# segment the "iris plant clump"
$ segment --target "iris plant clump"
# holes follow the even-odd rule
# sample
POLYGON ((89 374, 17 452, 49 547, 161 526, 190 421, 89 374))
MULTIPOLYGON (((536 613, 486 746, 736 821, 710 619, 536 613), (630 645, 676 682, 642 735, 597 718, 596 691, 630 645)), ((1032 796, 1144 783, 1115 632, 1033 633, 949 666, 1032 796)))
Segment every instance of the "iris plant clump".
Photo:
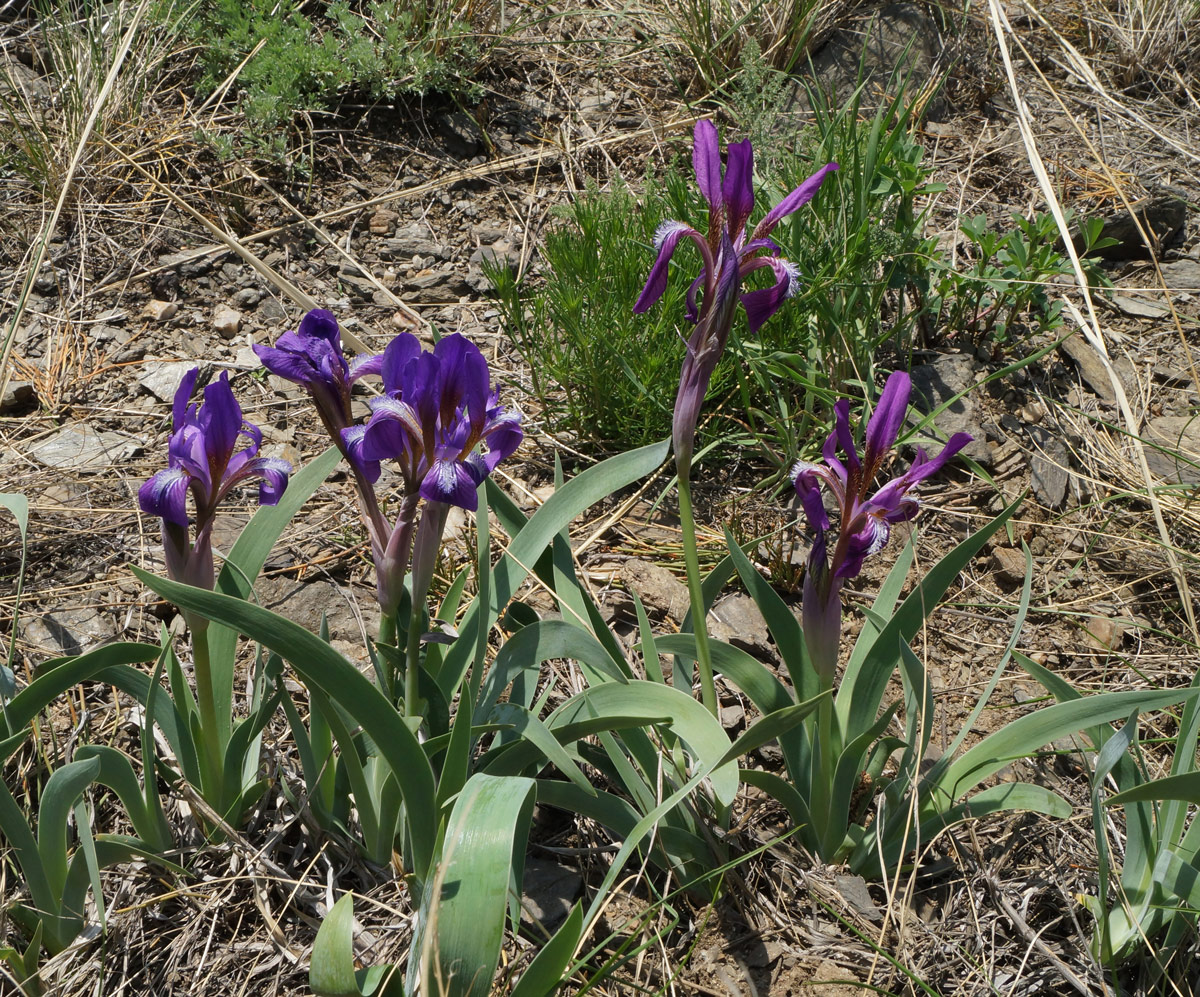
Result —
POLYGON ((705 234, 682 221, 668 220, 659 227, 655 241, 657 256, 643 290, 634 306, 634 313, 646 312, 666 290, 669 263, 681 239, 688 237, 700 252, 702 267, 687 293, 687 318, 696 326, 687 342, 674 410, 672 435, 678 479, 681 521, 700 670, 701 693, 706 706, 715 716, 717 706, 699 571, 690 488, 691 462, 699 413, 713 373, 722 356, 740 304, 745 311, 750 332, 755 333, 799 287, 799 269, 782 257, 780 247, 769 237, 780 220, 810 202, 828 174, 838 169, 838 163, 829 162, 776 204, 749 234, 746 229, 754 207, 753 149, 749 140, 729 145, 723 172, 717 131, 711 121, 701 119, 694 128, 693 162, 697 183, 710 208, 705 234), (775 279, 770 287, 749 291, 740 290, 749 273, 769 267, 775 279))
MULTIPOLYGON (((200 370, 192 368, 183 378, 173 399, 173 428, 169 444, 168 468, 158 472, 140 487, 138 497, 141 511, 161 519, 167 569, 171 578, 204 588, 213 588, 214 573, 211 537, 217 506, 235 485, 251 479, 260 479, 259 504, 275 505, 283 493, 292 468, 286 460, 257 456, 262 438, 259 428, 244 420, 225 373, 205 388, 203 403, 189 404, 200 370), (189 538, 188 493, 193 496, 195 537, 189 538), (239 437, 245 437, 249 444, 235 453, 239 437)), ((202 626, 208 621, 196 619, 192 624, 202 626)))
POLYGON ((836 422, 823 447, 824 464, 798 462, 793 469, 793 480, 809 526, 816 534, 807 564, 803 593, 803 630, 810 657, 825 689, 832 685, 836 670, 842 611, 840 592, 843 582, 858 575, 866 558, 884 549, 893 525, 911 520, 920 508, 913 489, 923 480, 936 473, 972 439, 967 433, 955 433, 941 451, 930 459, 922 448, 908 470, 873 491, 874 483, 896 441, 907 411, 912 382, 907 374, 898 370, 890 376, 866 430, 864 455, 859 457, 849 425, 849 401, 841 400, 835 406, 836 422), (818 484, 825 483, 839 509, 839 523, 831 550, 828 536, 831 526, 818 484), (845 458, 836 456, 839 446, 845 458))
MULTIPOLYGON (((413 615, 408 632, 405 700, 407 712, 414 706, 422 611, 450 505, 476 511, 479 486, 501 461, 512 455, 523 438, 520 414, 501 405, 485 358, 477 347, 459 333, 444 337, 428 352, 410 332, 395 337, 381 355, 359 357, 349 364, 342 355, 339 326, 331 312, 321 309, 308 312, 297 331, 284 333, 273 347, 254 347, 267 370, 306 388, 329 435, 352 468, 361 512, 371 544, 381 616, 380 642, 390 645, 396 638, 398 612, 409 570, 413 615), (350 412, 350 393, 355 380, 368 374, 381 376, 384 393, 371 401, 371 416, 364 425, 354 425, 350 412), (393 462, 401 477, 398 510, 393 521, 388 519, 376 491, 384 460, 393 462)), ((386 690, 396 693, 394 678, 382 681, 386 690)))

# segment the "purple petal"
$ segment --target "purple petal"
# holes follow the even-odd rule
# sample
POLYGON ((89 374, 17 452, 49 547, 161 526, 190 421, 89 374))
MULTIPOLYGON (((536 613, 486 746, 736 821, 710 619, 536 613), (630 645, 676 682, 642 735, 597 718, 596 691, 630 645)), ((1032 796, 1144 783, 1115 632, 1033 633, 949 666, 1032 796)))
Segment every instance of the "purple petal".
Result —
POLYGON ((712 212, 720 209, 722 203, 721 169, 718 134, 714 124, 709 119, 703 119, 696 122, 694 129, 693 163, 698 185, 712 212))
POLYGON ((793 295, 798 285, 798 270, 795 265, 785 260, 767 257, 760 257, 753 262, 760 265, 771 267, 776 277, 776 282, 768 288, 742 293, 741 302, 746 312, 750 334, 755 334, 764 323, 780 308, 785 300, 793 295))
POLYGON ((348 460, 363 476, 369 483, 374 484, 379 478, 381 474, 381 464, 379 460, 372 460, 363 455, 363 443, 366 431, 366 426, 357 426, 342 430, 341 434, 344 450, 348 460))
POLYGON ((159 517, 165 521, 186 528, 188 521, 186 505, 187 493, 190 479, 187 473, 178 467, 159 471, 139 488, 138 499, 141 510, 148 515, 159 517))
POLYGON ((752 237, 756 239, 768 236, 782 218, 798 209, 812 199, 828 174, 839 169, 837 162, 831 162, 816 172, 774 206, 757 226, 752 237))
POLYGON ((235 485, 254 478, 261 479, 259 498, 260 504, 275 505, 286 488, 288 478, 292 470, 291 464, 284 459, 263 457, 244 461, 235 474, 231 474, 223 481, 218 498, 223 498, 235 485))
POLYGON ((848 473, 842 461, 837 457, 836 446, 838 434, 836 429, 827 436, 822 448, 822 457, 831 470, 839 487, 839 501, 844 502, 845 489, 848 485, 848 473))
POLYGON ((341 354, 340 330, 336 319, 332 312, 326 309, 315 309, 308 312, 303 318, 297 331, 300 337, 325 340, 336 353, 341 354))
POLYGON ((660 225, 655 236, 655 246, 658 254, 645 286, 633 308, 635 314, 643 313, 659 300, 667 288, 668 265, 680 239, 685 235, 699 241, 703 242, 698 232, 681 222, 668 220, 660 225))
POLYGON ((727 210, 727 227, 732 239, 739 241, 744 240, 744 230, 753 209, 754 200, 753 185, 753 153, 751 141, 748 140, 728 146, 726 170, 722 188, 727 210))
POLYGON ((456 333, 445 337, 436 344, 434 354, 440 364, 438 389, 441 424, 448 427, 454 419, 459 408, 465 407, 471 419, 472 426, 481 426, 486 416, 487 403, 490 393, 488 364, 479 349, 469 339, 456 333))
POLYGON ((838 401, 835 405, 835 434, 845 456, 845 462, 851 475, 858 473, 861 469, 861 465, 849 426, 849 401, 844 399, 838 401))
POLYGON ((210 467, 223 469, 227 466, 242 428, 242 412, 228 381, 228 372, 222 372, 217 381, 211 383, 205 388, 203 405, 199 415, 204 435, 204 446, 210 467))
POLYGON ((382 372, 384 358, 383 354, 360 354, 349 363, 348 383, 352 383, 365 376, 379 376, 382 372))
POLYGON ((819 534, 829 529, 830 523, 820 493, 819 480, 826 475, 819 466, 799 461, 793 469, 792 475, 794 486, 801 502, 808 525, 814 532, 819 534))
POLYGON ((871 477, 878 470, 883 459, 894 445, 907 412, 911 388, 910 376, 902 371, 895 371, 890 375, 877 405, 869 420, 866 432, 864 462, 871 477))
POLYGON ((458 506, 469 511, 475 511, 478 506, 477 484, 473 476, 461 460, 435 460, 421 483, 420 492, 423 498, 432 502, 436 501, 458 506))
POLYGON ((840 563, 832 567, 834 578, 842 580, 856 577, 861 571, 866 558, 880 551, 886 544, 890 535, 890 526, 887 520, 881 516, 867 515, 859 529, 851 535, 847 544, 847 553, 840 563))
POLYGON ((182 427, 185 420, 190 398, 199 374, 199 367, 192 367, 182 378, 173 399, 173 429, 177 430, 182 427))
POLYGON ((271 373, 294 383, 307 386, 314 380, 316 368, 307 354, 294 351, 255 344, 251 347, 264 367, 271 373))
POLYGON ((970 434, 960 432, 953 435, 941 452, 932 458, 928 457, 924 450, 918 450, 918 454, 911 467, 903 476, 909 488, 938 472, 954 456, 973 440, 970 434))
POLYGON ((421 354, 421 346, 417 337, 410 333, 405 332, 398 335, 390 342, 383 353, 380 372, 382 377, 385 390, 391 392, 403 390, 404 374, 407 365, 421 354))

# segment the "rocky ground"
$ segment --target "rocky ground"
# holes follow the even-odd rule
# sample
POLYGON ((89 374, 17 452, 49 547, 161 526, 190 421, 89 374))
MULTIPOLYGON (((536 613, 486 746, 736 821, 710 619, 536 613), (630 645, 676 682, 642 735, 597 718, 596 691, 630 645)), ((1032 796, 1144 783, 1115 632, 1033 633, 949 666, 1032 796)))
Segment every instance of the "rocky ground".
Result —
MULTIPOLYGON (((366 348, 380 349, 397 330, 463 332, 482 346, 518 400, 529 379, 489 300, 483 260, 537 272, 539 239, 559 206, 590 182, 641 178, 645 163, 685 147, 692 122, 714 106, 684 101, 634 31, 599 8, 569 21, 568 36, 615 39, 569 46, 519 38, 490 64, 479 103, 349 109, 312 133, 310 176, 219 157, 191 141, 190 108, 166 91, 145 108, 162 137, 91 149, 15 324, 0 401, 0 490, 28 495, 31 505, 27 576, 16 634, 18 676, 45 660, 112 640, 153 638, 165 612, 128 572, 128 565, 161 566, 157 525, 136 512, 135 489, 164 462, 172 393, 187 368, 230 372, 248 416, 263 428, 267 451, 301 463, 326 446, 300 392, 261 371, 250 345, 271 342, 314 304, 330 308, 366 348)), ((1119 243, 1104 265, 1118 291, 1098 301, 1100 325, 1126 405, 1096 348, 1077 334, 1022 370, 1006 371, 1018 354, 978 348, 947 330, 914 358, 913 378, 927 412, 963 394, 935 419, 940 431, 971 431, 973 471, 955 473, 930 496, 917 554, 925 566, 1018 495, 1030 494, 1013 527, 977 559, 915 649, 931 666, 944 742, 956 735, 1008 639, 1027 543, 1034 556, 1033 608, 1017 646, 1083 690, 1190 683, 1198 662, 1185 604, 1196 581, 1197 379, 1191 352, 1200 318, 1199 157, 1186 140, 1198 120, 1195 81, 1164 72, 1119 83, 1121 60, 1093 48, 1079 65, 1059 32, 1083 46, 1064 1, 1052 15, 1009 5, 1010 40, 1041 156, 1065 204, 1106 218, 1119 243), (1133 434, 1140 434, 1163 525, 1158 528, 1133 434), (1152 246, 1131 223, 1123 198, 1135 206, 1152 246)), ((741 868, 728 902, 712 909, 677 898, 661 942, 596 986, 603 993, 791 994, 914 993, 917 978, 935 993, 1107 993, 1086 951, 1087 919, 1073 897, 1093 890, 1087 780, 1065 744, 1058 755, 1013 766, 1037 772, 1082 808, 1067 825, 1018 816, 949 833, 896 883, 869 886, 780 845, 741 868)), ((269 993, 306 993, 307 953, 334 869, 384 905, 364 919, 363 958, 382 958, 403 949, 409 931, 384 912, 399 901, 396 884, 321 848, 268 802, 242 838, 195 856, 198 886, 176 891, 134 872, 113 883, 113 934, 67 955, 56 992, 75 993, 103 962, 128 993, 233 993, 232 978, 269 993), (270 838, 269 856, 300 882, 279 884, 255 862, 270 838)), ((916 4, 889 4, 874 29, 868 59, 889 71, 905 50, 919 79, 951 72, 919 134, 944 183, 930 224, 952 246, 958 215, 1044 208, 984 11, 938 21, 916 4)), ((338 647, 350 655, 371 629, 368 560, 348 483, 336 475, 320 489, 268 563, 260 599, 310 627, 326 612, 338 647)), ((608 506, 577 526, 580 565, 619 624, 635 590, 664 627, 678 626, 687 602, 675 558, 661 553, 679 540, 669 505, 649 511, 665 480, 626 507, 608 506)), ((547 815, 525 883, 535 911, 549 924, 592 878, 603 831, 547 815)), ((0 262, 6 317, 15 313, 33 245, 57 194, 6 174, 0 262)), ((527 439, 503 482, 527 510, 549 494, 555 452, 577 464, 583 441, 548 436, 527 399, 527 439)), ((773 645, 746 596, 731 590, 715 608, 714 632, 774 661, 773 645)), ((978 723, 981 736, 1041 702, 1025 673, 1011 671, 978 723)), ((828 81, 859 47, 871 4, 830 35, 814 63, 828 81)), ((42 86, 23 20, 6 23, 5 62, 33 91, 42 86)), ((750 796, 740 817, 738 840, 751 847, 785 830, 779 812, 750 796)), ((754 479, 703 492, 707 547, 717 550, 731 490, 745 496, 754 479)), ((795 512, 755 493, 738 510, 778 526, 795 512)), ((646 896, 620 897, 607 917, 615 946, 646 896)), ((8 526, 0 535, 0 578, 15 579, 21 546, 8 526)), ((799 551, 760 550, 760 561, 780 582, 799 551)), ((780 107, 776 129, 796 128, 806 112, 797 97, 780 107)), ((745 707, 729 692, 721 716, 732 729, 744 723, 745 707)), ((510 972, 524 965, 532 943, 513 939, 510 972)), ((857 596, 868 599, 886 564, 856 582, 857 596)), ((120 706, 90 704, 105 723, 121 725, 120 706)), ((11 581, 0 592, 8 629, 16 613, 11 581)), ((1192 987, 1190 963, 1179 970, 1180 993, 1192 987)), ((739 124, 718 107, 727 135, 739 124)))

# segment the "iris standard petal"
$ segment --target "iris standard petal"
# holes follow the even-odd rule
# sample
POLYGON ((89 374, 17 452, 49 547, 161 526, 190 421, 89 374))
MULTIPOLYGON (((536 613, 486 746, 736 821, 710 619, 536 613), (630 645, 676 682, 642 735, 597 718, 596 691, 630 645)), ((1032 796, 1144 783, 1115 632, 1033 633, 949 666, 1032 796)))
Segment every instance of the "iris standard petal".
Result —
POLYGON ((866 432, 864 461, 870 477, 878 470, 886 454, 894 445, 907 412, 911 389, 911 381, 908 374, 902 371, 895 371, 889 377, 876 407, 869 420, 866 432))
POLYGON ((242 412, 229 384, 227 372, 222 372, 217 381, 210 383, 205 389, 203 406, 198 414, 204 438, 205 450, 211 468, 224 470, 235 447, 243 423, 242 412))
POLYGON ((199 374, 199 367, 194 367, 185 373, 179 384, 173 399, 173 431, 181 428, 187 416, 189 401, 199 374))
POLYGON ((251 347, 262 364, 270 373, 292 382, 306 386, 312 382, 317 370, 308 354, 289 350, 255 344, 251 347))
POLYGON ((348 383, 352 383, 366 376, 378 376, 382 374, 383 360, 383 354, 359 354, 348 364, 348 383))
POLYGON ((918 454, 911 467, 902 477, 910 488, 919 482, 941 470, 949 460, 974 439, 968 433, 960 432, 953 435, 941 452, 929 459, 924 450, 918 450, 918 454))
POLYGON ((403 390, 408 365, 421 354, 421 345, 416 336, 407 332, 396 335, 382 353, 381 375, 385 391, 391 393, 403 390))
POLYGON ((753 184, 753 151, 751 142, 747 140, 728 145, 726 169, 722 189, 726 205, 727 228, 736 244, 745 241, 745 227, 753 210, 754 201, 753 184))
POLYGON ((190 478, 184 470, 179 468, 169 468, 158 472, 150 479, 140 486, 138 494, 139 507, 145 513, 185 528, 188 524, 186 504, 190 478))
POLYGON ((837 162, 830 162, 808 178, 773 207, 757 226, 751 238, 756 239, 768 236, 782 218, 795 211, 812 199, 828 174, 839 169, 837 162))
POLYGON ((326 309, 312 309, 304 316, 297 331, 299 336, 325 340, 328 344, 340 354, 341 350, 340 331, 336 318, 332 312, 326 309))
POLYGON ((696 122, 694 129, 693 156, 693 165, 698 185, 712 212, 719 210, 722 205, 722 181, 718 134, 715 126, 709 119, 703 119, 696 122))
POLYGON ((662 223, 656 232, 655 245, 658 254, 645 286, 633 308, 635 314, 643 313, 659 300, 666 289, 667 285, 669 262, 681 238, 686 236, 703 241, 698 233, 683 222, 669 220, 662 223))
POLYGON ((851 476, 855 475, 861 471, 861 464, 855 446, 849 424, 849 400, 841 399, 835 405, 835 431, 838 442, 845 456, 845 463, 851 476))

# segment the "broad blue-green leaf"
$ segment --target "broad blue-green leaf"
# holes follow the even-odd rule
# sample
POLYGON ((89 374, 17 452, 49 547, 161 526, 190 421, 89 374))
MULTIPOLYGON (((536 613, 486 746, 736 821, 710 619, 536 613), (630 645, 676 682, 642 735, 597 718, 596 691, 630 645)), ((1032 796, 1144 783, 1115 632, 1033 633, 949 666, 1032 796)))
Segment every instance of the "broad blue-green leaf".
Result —
POLYGON ((523 862, 529 820, 534 802, 534 782, 523 778, 496 778, 478 773, 469 780, 456 801, 447 826, 440 860, 431 879, 423 901, 420 933, 413 946, 408 977, 411 992, 436 992, 442 997, 487 997, 491 991, 503 939, 509 888, 523 862))
POLYGON ((14 656, 17 631, 17 623, 15 615, 18 610, 22 591, 26 564, 27 548, 27 534, 29 507, 27 498, 23 495, 14 493, 0 493, 0 506, 8 509, 15 516, 20 534, 21 556, 15 588, 14 618, 12 622, 8 653, 5 660, 0 662, 0 708, 16 693, 15 677, 10 667, 14 656))
POLYGON ((714 717, 693 697, 672 687, 636 679, 625 684, 610 683, 585 690, 564 703, 549 719, 548 724, 552 729, 591 717, 603 717, 609 715, 634 716, 644 715, 648 721, 654 718, 669 717, 671 730, 686 742, 700 762, 713 765, 712 782, 714 796, 724 806, 730 806, 737 794, 738 778, 736 766, 728 763, 721 766, 714 764, 730 746, 724 730, 714 717))
POLYGON ((1164 708, 1198 693, 1195 688, 1186 690, 1136 691, 1104 693, 1078 700, 1055 704, 1018 718, 972 747, 953 762, 934 786, 926 786, 925 794, 937 793, 946 805, 968 793, 982 781, 1015 759, 1025 757, 1050 741, 1101 723, 1106 723, 1126 717, 1132 710, 1147 711, 1164 708))
MULTIPOLYGON (((139 782, 128 757, 118 750, 107 745, 83 745, 75 752, 75 760, 80 762, 95 757, 101 764, 93 781, 111 789, 122 803, 138 837, 153 851, 165 851, 173 847, 170 827, 161 811, 152 812, 148 807, 142 786, 139 782)), ((147 778, 154 779, 152 770, 147 778)))
POLYGON ((360 997, 361 992, 354 965, 353 938, 353 895, 347 891, 330 909, 321 924, 314 942, 310 961, 309 986, 320 997, 360 997))
POLYGON ((47 880, 55 894, 61 898, 68 874, 68 857, 67 842, 68 818, 77 800, 100 772, 101 765, 98 759, 68 762, 52 773, 43 789, 38 808, 38 849, 47 880))
POLYGON ((1124 805, 1137 802, 1159 802, 1169 800, 1178 800, 1194 804, 1200 804, 1200 772, 1192 772, 1153 780, 1111 796, 1105 801, 1109 805, 1124 805))
POLYGON ((420 885, 432 860, 437 821, 433 773, 421 745, 395 709, 369 680, 318 636, 284 618, 236 598, 173 582, 134 568, 134 573, 151 589, 174 604, 242 632, 285 658, 308 685, 320 688, 361 725, 390 766, 403 793, 408 813, 412 868, 420 885))

